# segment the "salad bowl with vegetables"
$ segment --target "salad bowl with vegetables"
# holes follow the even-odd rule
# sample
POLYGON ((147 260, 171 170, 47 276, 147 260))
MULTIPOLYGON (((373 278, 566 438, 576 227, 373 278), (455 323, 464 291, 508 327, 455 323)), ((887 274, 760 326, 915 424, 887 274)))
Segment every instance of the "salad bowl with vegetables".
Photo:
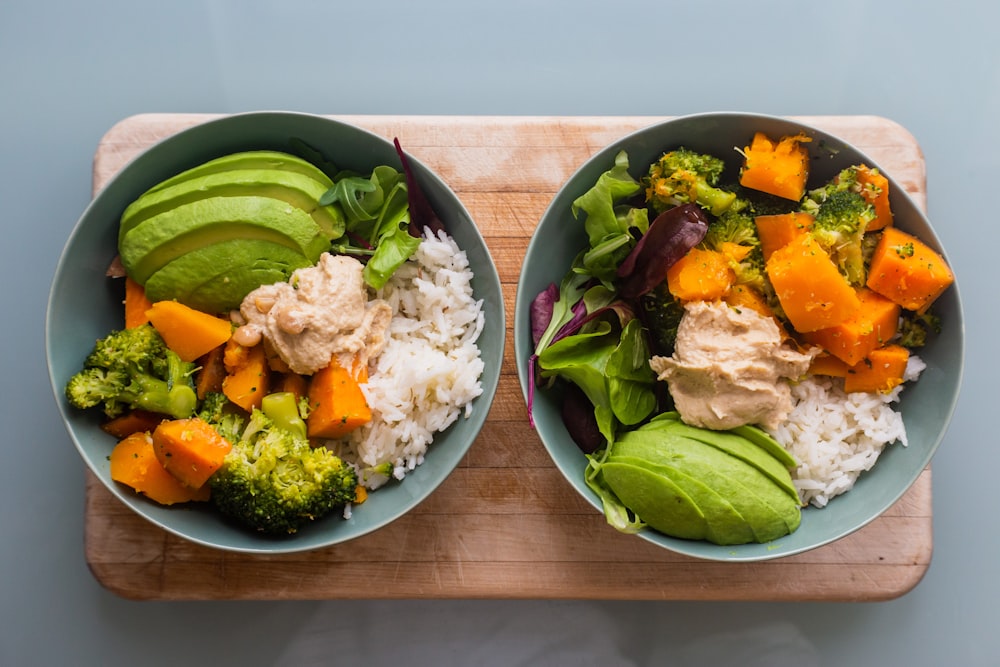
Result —
POLYGON ((46 346, 51 383, 70 437, 88 468, 121 503, 168 532, 206 547, 245 553, 283 553, 321 548, 355 539, 398 519, 430 495, 453 470, 480 432, 496 389, 503 350, 503 303, 498 275, 484 240, 458 197, 433 171, 406 153, 405 136, 389 140, 335 119, 302 113, 255 112, 218 117, 177 133, 142 152, 111 179, 85 210, 66 244, 52 282, 46 322, 46 346))
POLYGON ((943 439, 958 396, 962 376, 964 326, 956 276, 928 220, 898 182, 867 155, 840 138, 790 119, 748 113, 707 113, 675 118, 628 135, 599 151, 572 175, 548 206, 530 242, 517 290, 514 341, 518 373, 532 425, 565 479, 617 529, 681 554, 717 561, 759 561, 793 555, 833 542, 872 522, 901 497, 925 469, 943 439))

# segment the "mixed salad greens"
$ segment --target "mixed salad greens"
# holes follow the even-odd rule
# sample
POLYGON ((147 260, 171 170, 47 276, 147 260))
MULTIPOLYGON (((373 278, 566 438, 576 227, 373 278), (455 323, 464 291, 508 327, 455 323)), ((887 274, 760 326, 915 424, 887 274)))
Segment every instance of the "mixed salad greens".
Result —
POLYGON ((767 530, 752 530, 755 522, 732 509, 762 495, 748 490, 750 475, 773 470, 773 459, 711 483, 692 473, 691 462, 705 455, 690 449, 665 457, 648 444, 658 439, 676 443, 678 429, 689 440, 719 448, 719 442, 742 438, 770 452, 785 471, 769 475, 771 482, 787 489, 795 462, 756 423, 721 432, 684 425, 669 391, 649 366, 653 355, 671 356, 687 303, 700 300, 724 303, 737 310, 750 309, 773 320, 791 347, 819 350, 813 373, 849 378, 858 391, 888 391, 903 379, 879 375, 870 388, 854 380, 871 370, 876 352, 901 349, 904 368, 907 350, 921 346, 941 324, 930 310, 931 303, 954 279, 942 258, 917 240, 892 227, 887 180, 875 168, 854 164, 818 187, 806 190, 810 161, 806 134, 772 138, 760 133, 726 159, 679 146, 666 151, 637 178, 631 174, 628 153, 622 150, 594 185, 572 203, 572 216, 583 224, 588 240, 558 285, 551 284, 533 299, 529 313, 534 350, 527 361, 529 420, 536 391, 559 387, 563 420, 571 437, 587 456, 586 483, 602 498, 608 522, 629 533, 649 526, 675 536, 729 543, 764 541, 797 529, 798 520, 774 521, 767 530), (828 301, 807 302, 787 285, 808 276, 808 267, 797 265, 792 239, 808 244, 802 254, 820 256, 834 278, 827 281, 845 301, 837 320, 828 301), (865 344, 863 358, 827 342, 842 335, 839 326, 865 344), (680 514, 708 516, 707 499, 714 503, 723 524, 692 527, 680 514), (884 327, 873 334, 867 304, 876 299, 885 305, 884 327), (633 441, 645 433, 644 448, 625 455, 622 443, 633 441), (907 301, 900 293, 902 284, 919 285, 917 296, 907 301), (824 313, 816 322, 806 322, 806 314, 824 313), (679 515, 665 517, 666 506, 679 515), (724 183, 723 174, 738 174, 724 183))

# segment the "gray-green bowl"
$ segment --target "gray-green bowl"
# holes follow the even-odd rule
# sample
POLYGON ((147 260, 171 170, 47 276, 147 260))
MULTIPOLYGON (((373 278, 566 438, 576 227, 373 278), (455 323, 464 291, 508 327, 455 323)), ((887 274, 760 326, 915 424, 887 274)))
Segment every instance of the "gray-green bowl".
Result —
MULTIPOLYGON (((825 509, 805 508, 801 525, 795 533, 770 543, 720 547, 708 542, 676 539, 648 529, 637 534, 639 538, 680 554, 715 561, 762 561, 801 553, 833 542, 871 523, 904 495, 926 467, 942 441, 957 402, 963 370, 965 326, 957 281, 933 306, 945 324, 940 334, 918 354, 928 364, 919 381, 904 390, 899 405, 907 432, 909 446, 889 445, 873 469, 863 474, 850 492, 833 499, 825 509)), ((814 187, 832 178, 842 168, 862 162, 878 167, 878 163, 838 137, 785 118, 756 114, 719 112, 678 117, 631 133, 596 153, 569 178, 547 208, 529 244, 518 285, 514 321, 514 344, 517 370, 525 400, 528 393, 527 362, 533 350, 528 309, 534 297, 554 281, 557 285, 576 255, 588 242, 582 226, 571 214, 571 203, 594 184, 598 176, 613 165, 615 155, 624 148, 628 153, 632 175, 638 178, 662 152, 681 145, 725 157, 748 142, 755 130, 775 137, 802 131, 815 139, 809 145, 813 158, 809 187, 814 187)), ((532 409, 537 431, 553 461, 573 488, 599 512, 601 501, 584 483, 585 456, 567 433, 560 416, 556 393, 536 390, 532 409)), ((881 169, 889 177, 895 225, 914 233, 938 251, 944 251, 927 218, 888 171, 881 169)))
MULTIPOLYGON (((123 209, 148 187, 178 172, 224 154, 251 149, 291 150, 290 140, 298 139, 316 148, 341 167, 365 172, 380 164, 401 165, 392 142, 360 128, 322 116, 287 112, 254 112, 220 117, 182 131, 152 146, 129 163, 99 192, 80 218, 66 244, 52 282, 46 318, 46 351, 50 377, 57 404, 71 439, 87 466, 116 497, 145 519, 171 533, 201 545, 236 552, 273 554, 318 549, 365 535, 401 517, 430 495, 455 468, 482 429, 497 387, 504 348, 504 306, 498 273, 482 236, 461 201, 438 176, 412 156, 408 159, 434 208, 468 258, 475 275, 473 291, 482 302, 487 324, 479 342, 485 366, 481 395, 475 399, 472 415, 455 423, 432 442, 425 461, 398 484, 390 484, 369 495, 348 520, 332 515, 284 539, 268 538, 227 524, 213 511, 196 503, 186 506, 163 507, 145 499, 110 479, 108 459, 115 440, 99 428, 99 415, 70 408, 62 391, 69 377, 78 370, 95 340, 122 326, 121 282, 107 279, 104 272, 116 254, 117 223, 123 209)), ((408 138, 399 136, 404 151, 408 138)), ((66 498, 68 504, 84 500, 66 498)))

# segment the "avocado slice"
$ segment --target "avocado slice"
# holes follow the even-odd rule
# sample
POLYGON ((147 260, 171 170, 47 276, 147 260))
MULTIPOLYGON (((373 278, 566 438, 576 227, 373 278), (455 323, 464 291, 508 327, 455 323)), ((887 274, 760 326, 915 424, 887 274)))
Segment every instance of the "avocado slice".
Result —
POLYGON ((218 241, 175 258, 153 274, 145 283, 146 296, 153 301, 176 300, 196 309, 211 313, 223 313, 238 307, 248 293, 262 285, 288 281, 294 270, 314 265, 306 257, 296 250, 268 240, 240 238, 218 241))
POLYGON ((674 469, 700 480, 728 500, 747 521, 758 542, 767 542, 795 531, 801 523, 800 504, 798 498, 793 498, 755 467, 722 451, 698 441, 684 441, 680 438, 668 437, 659 443, 646 439, 632 439, 625 437, 614 444, 609 458, 625 457, 642 459, 656 465, 674 469))
POLYGON ((319 200, 333 184, 329 177, 322 180, 296 172, 277 169, 233 169, 227 171, 210 173, 185 179, 173 185, 145 193, 127 207, 120 220, 119 240, 144 221, 179 206, 203 199, 214 197, 245 196, 262 196, 280 200, 303 210, 310 214, 329 240, 343 236, 346 221, 340 207, 319 205, 319 200))
POLYGON ((742 437, 755 444, 769 453, 787 468, 792 469, 796 468, 799 464, 792 454, 786 450, 783 446, 771 437, 768 433, 757 427, 749 425, 742 425, 729 430, 731 432, 742 437))
POLYGON ((621 502, 652 528, 666 535, 683 539, 701 540, 705 538, 707 531, 707 521, 699 508, 686 493, 671 480, 644 467, 622 462, 604 462, 600 468, 604 481, 621 502))
POLYGON ((754 466, 770 478, 792 497, 798 500, 798 493, 792 481, 789 470, 784 464, 769 453, 753 443, 740 436, 728 431, 716 431, 690 426, 680 421, 668 420, 659 423, 653 420, 647 426, 654 426, 649 432, 669 433, 696 440, 725 452, 754 466))
POLYGON ((756 541, 756 536, 748 519, 741 514, 729 500, 703 481, 674 467, 654 464, 643 458, 617 455, 613 453, 607 458, 606 463, 624 463, 634 465, 667 477, 689 496, 706 519, 706 530, 705 539, 718 545, 735 545, 756 541))
POLYGON ((252 150, 228 154, 205 162, 166 179, 151 187, 147 192, 151 193, 173 186, 178 183, 202 176, 236 170, 278 170, 302 174, 320 182, 328 181, 332 184, 328 175, 313 163, 294 155, 282 151, 268 150, 252 150))
POLYGON ((230 238, 241 238, 267 240, 296 250, 313 263, 330 247, 329 241, 308 213, 282 201, 265 197, 214 197, 188 203, 147 219, 126 233, 119 243, 119 255, 128 275, 141 284, 169 262, 189 252, 230 238))

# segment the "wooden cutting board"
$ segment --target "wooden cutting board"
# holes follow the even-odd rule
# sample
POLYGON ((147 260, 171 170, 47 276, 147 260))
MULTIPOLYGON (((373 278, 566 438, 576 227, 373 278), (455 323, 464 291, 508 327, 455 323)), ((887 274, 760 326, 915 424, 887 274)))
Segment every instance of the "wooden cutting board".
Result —
MULTIPOLYGON (((85 512, 86 562, 101 584, 122 597, 140 599, 499 598, 810 601, 868 601, 892 599, 912 589, 926 573, 932 554, 931 472, 927 468, 912 489, 883 516, 855 534, 826 547, 779 560, 753 564, 707 562, 671 554, 651 544, 618 533, 565 482, 528 424, 514 365, 512 327, 516 283, 529 238, 554 193, 583 161, 620 136, 664 119, 655 117, 561 117, 335 116, 391 139, 397 136, 411 154, 437 171, 465 203, 493 253, 503 284, 507 316, 507 353, 494 406, 480 435, 459 467, 433 495, 403 519, 350 543, 308 553, 272 556, 221 553, 187 542, 153 526, 121 504, 88 471, 85 512)), ((799 119, 855 143, 894 176, 923 207, 925 203, 925 160, 912 134, 894 122, 873 116, 819 116, 799 119)), ((93 173, 95 193, 136 153, 162 138, 212 117, 207 115, 147 114, 127 118, 112 128, 98 144, 93 173)))

